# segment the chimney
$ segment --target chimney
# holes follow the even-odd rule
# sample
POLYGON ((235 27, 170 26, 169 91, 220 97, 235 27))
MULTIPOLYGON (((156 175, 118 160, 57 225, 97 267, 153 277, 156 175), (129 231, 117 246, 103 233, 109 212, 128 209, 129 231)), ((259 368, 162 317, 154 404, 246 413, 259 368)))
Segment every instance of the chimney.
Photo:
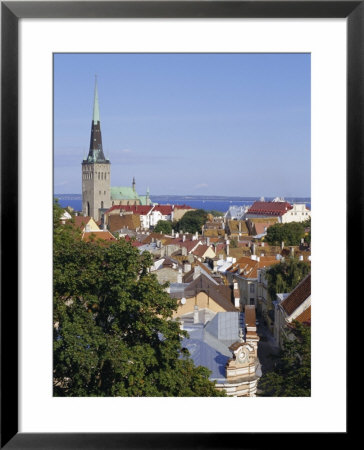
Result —
POLYGON ((256 253, 256 244, 254 243, 252 243, 251 249, 252 255, 255 255, 256 253))
POLYGON ((241 233, 241 224, 240 220, 238 224, 239 228, 239 233, 241 233))
POLYGON ((216 274, 217 270, 217 260, 214 259, 213 262, 213 272, 215 272, 216 274))
POLYGON ((191 269, 191 264, 185 263, 184 266, 184 273, 186 273, 190 271, 191 269))
POLYGON ((177 232, 175 236, 177 239, 179 237, 179 233, 177 232))
POLYGON ((229 256, 229 247, 230 241, 228 240, 226 240, 226 255, 229 256))
POLYGON ((303 261, 303 255, 300 255, 299 257, 299 261, 303 261))
POLYGON ((199 322, 199 314, 198 307, 196 304, 194 307, 193 319, 193 323, 195 324, 199 322))
POLYGON ((281 248, 283 251, 284 245, 284 241, 282 241, 281 244, 281 248))
POLYGON ((186 238, 186 237, 184 234, 182 237, 182 242, 185 242, 186 238))
POLYGON ((293 246, 291 246, 290 249, 290 256, 293 257, 294 257, 295 250, 293 246))
POLYGON ((183 230, 180 230, 180 234, 182 235, 183 234, 183 230))
POLYGON ((173 228, 172 230, 172 237, 176 236, 175 235, 175 232, 173 228))
POLYGON ((194 269, 193 280, 194 280, 200 276, 201 272, 201 270, 199 266, 195 266, 194 269))
POLYGON ((177 277, 177 283, 182 283, 182 271, 183 270, 179 269, 177 277))
POLYGON ((210 239, 208 236, 206 239, 206 245, 209 246, 210 244, 210 239))

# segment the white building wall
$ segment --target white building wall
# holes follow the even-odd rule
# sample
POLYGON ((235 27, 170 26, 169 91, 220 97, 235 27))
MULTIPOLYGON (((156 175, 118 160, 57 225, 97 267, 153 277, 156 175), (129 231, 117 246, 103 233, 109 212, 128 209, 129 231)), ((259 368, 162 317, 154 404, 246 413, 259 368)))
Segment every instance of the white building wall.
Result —
POLYGON ((308 220, 311 216, 311 210, 307 209, 305 204, 292 204, 293 208, 282 216, 281 218, 283 223, 298 222, 302 222, 308 220))

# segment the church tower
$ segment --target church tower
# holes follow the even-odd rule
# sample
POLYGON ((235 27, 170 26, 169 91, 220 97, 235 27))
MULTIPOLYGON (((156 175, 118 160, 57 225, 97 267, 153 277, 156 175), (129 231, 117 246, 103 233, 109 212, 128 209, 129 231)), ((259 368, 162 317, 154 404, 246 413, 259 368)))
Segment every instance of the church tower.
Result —
POLYGON ((110 193, 110 179, 111 165, 109 160, 105 158, 103 151, 100 121, 97 80, 95 82, 93 117, 91 127, 91 136, 88 157, 82 161, 82 210, 84 216, 92 216, 96 222, 101 218, 101 213, 100 209, 107 209, 111 206, 110 193))

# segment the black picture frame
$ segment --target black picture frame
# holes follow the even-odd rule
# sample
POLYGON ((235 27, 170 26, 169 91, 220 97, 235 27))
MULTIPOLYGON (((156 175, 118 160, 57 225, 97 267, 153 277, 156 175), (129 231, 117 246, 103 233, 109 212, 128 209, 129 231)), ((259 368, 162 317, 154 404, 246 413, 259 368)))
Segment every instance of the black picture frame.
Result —
MULTIPOLYGON (((1 2, 1 445, 5 449, 79 449, 192 448, 256 448, 262 445, 263 440, 271 445, 273 436, 282 439, 278 435, 239 433, 65 433, 18 433, 18 302, 18 256, 19 246, 16 238, 18 232, 18 21, 22 18, 246 18, 347 18, 347 24, 347 204, 347 299, 353 287, 353 281, 362 275, 363 264, 349 257, 349 250, 353 247, 362 251, 363 209, 363 196, 364 90, 364 1, 235 1, 85 1, 59 2, 7 1, 1 2), (13 238, 9 239, 9 226, 13 238)), ((348 436, 348 427, 346 433, 339 433, 334 437, 338 443, 348 436)), ((304 443, 313 437, 301 436, 299 442, 304 443)), ((316 434, 315 443, 322 439, 316 434)), ((239 420, 245 420, 243 412, 239 420)))

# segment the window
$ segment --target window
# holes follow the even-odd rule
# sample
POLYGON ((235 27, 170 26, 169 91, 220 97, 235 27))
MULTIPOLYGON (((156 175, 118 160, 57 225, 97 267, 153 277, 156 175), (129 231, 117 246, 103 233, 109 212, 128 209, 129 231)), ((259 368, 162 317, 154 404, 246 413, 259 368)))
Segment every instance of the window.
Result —
POLYGON ((255 303, 254 298, 250 298, 250 305, 255 305, 255 303))
POLYGON ((250 293, 254 293, 255 291, 255 285, 254 284, 250 284, 250 293))

